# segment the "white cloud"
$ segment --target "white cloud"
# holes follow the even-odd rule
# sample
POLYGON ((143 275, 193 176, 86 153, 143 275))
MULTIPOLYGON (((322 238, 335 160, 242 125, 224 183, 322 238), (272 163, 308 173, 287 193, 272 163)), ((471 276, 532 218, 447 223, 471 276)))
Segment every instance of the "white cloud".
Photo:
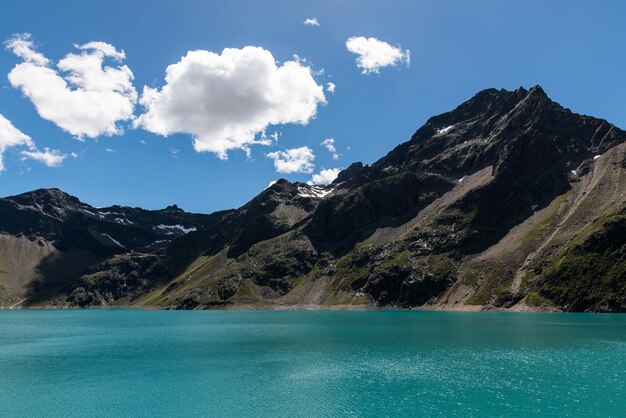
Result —
POLYGON ((327 87, 327 91, 331 93, 335 93, 336 85, 334 83, 330 82, 329 81, 326 85, 327 87))
POLYGON ((338 160, 340 156, 335 146, 335 142, 334 138, 328 138, 321 142, 321 145, 325 147, 332 155, 333 159, 338 160))
POLYGON ((35 145, 34 141, 30 137, 14 127, 10 121, 0 114, 0 171, 4 171, 3 154, 7 148, 18 146, 26 146, 28 150, 21 151, 22 160, 31 159, 39 161, 50 167, 56 167, 61 166, 64 160, 68 157, 76 158, 78 155, 74 153, 68 154, 64 154, 57 150, 52 150, 44 147, 44 151, 39 151, 35 145))
POLYGON ((132 83, 133 75, 128 66, 119 64, 125 57, 124 52, 116 50, 112 45, 102 42, 90 42, 83 45, 74 45, 81 52, 68 54, 56 64, 57 70, 52 68, 50 60, 36 50, 29 34, 15 35, 6 42, 6 47, 24 61, 12 69, 7 77, 14 88, 19 88, 32 102, 41 117, 54 123, 62 129, 79 138, 121 134, 122 130, 118 123, 132 119, 137 95, 132 83), (105 65, 105 61, 114 61, 115 65, 105 65))
POLYGON ((358 55, 356 62, 358 67, 362 69, 362 74, 378 73, 380 68, 388 66, 395 66, 402 64, 410 65, 410 50, 403 50, 398 46, 395 47, 385 42, 372 37, 368 38, 362 37, 350 37, 346 42, 346 46, 348 51, 358 55))
POLYGON ((219 54, 203 50, 189 51, 178 63, 170 65, 166 71, 165 84, 161 89, 145 86, 140 102, 147 111, 135 120, 134 126, 165 136, 175 133, 189 133, 193 135, 193 145, 197 152, 212 152, 222 159, 227 159, 228 150, 241 149, 249 152, 250 145, 259 143, 269 145, 272 140, 255 137, 269 126, 292 123, 305 125, 315 116, 318 104, 326 103, 322 86, 317 84, 313 77, 312 70, 300 60, 288 61, 279 65, 269 51, 259 47, 248 46, 241 49, 227 48, 219 54))
POLYGON ((58 150, 52 150, 48 148, 44 148, 44 151, 40 151, 35 149, 28 151, 22 151, 21 154, 23 160, 30 159, 38 161, 44 164, 49 167, 60 167, 63 163, 65 159, 69 157, 73 158, 77 158, 78 155, 76 153, 66 154, 62 153, 58 150))
POLYGON ((310 26, 317 26, 319 27, 320 25, 317 19, 318 18, 312 17, 314 18, 309 18, 305 19, 304 24, 310 26))
POLYGON ((18 146, 26 146, 30 148, 34 148, 34 144, 31 138, 13 126, 13 124, 0 113, 0 171, 4 171, 3 155, 7 148, 18 146))
POLYGON ((271 181, 270 181, 268 185, 267 185, 265 189, 269 188, 278 182, 276 181, 278 180, 273 180, 271 181))
POLYGON ((338 175, 341 170, 340 168, 334 168, 332 169, 323 169, 318 173, 313 175, 310 181, 306 182, 310 185, 326 185, 332 183, 336 179, 338 175))
POLYGON ((313 161, 315 157, 312 150, 308 147, 304 146, 299 148, 284 150, 286 151, 278 151, 266 154, 268 157, 274 160, 274 165, 278 173, 311 173, 315 167, 313 161))

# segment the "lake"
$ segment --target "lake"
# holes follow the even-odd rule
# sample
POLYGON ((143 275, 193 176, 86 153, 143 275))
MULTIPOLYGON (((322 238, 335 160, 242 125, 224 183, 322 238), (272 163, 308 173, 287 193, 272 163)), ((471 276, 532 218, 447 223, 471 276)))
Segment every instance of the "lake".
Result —
POLYGON ((343 312, 339 311, 152 311, 120 309, 116 310, 26 311, 0 311, 0 416, 253 416, 276 417, 311 416, 533 416, 624 416, 626 412, 626 314, 492 313, 398 311, 343 312))

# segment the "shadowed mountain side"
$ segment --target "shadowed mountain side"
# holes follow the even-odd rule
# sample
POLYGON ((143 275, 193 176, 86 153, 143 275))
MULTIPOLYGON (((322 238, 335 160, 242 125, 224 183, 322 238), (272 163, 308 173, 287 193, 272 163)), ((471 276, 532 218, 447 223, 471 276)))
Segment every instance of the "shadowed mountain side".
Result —
POLYGON ((112 255, 108 254, 97 254, 87 250, 73 248, 63 252, 55 251, 45 256, 35 268, 34 277, 26 286, 27 291, 25 295, 27 300, 22 305, 27 306, 39 303, 52 296, 61 289, 74 282, 82 275, 88 267, 94 265, 107 259, 112 255))

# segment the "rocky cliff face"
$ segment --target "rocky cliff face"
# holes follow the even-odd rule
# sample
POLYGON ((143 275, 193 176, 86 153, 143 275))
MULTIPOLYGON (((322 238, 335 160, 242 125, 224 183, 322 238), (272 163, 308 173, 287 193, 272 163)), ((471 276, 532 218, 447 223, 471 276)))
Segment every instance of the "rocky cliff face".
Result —
POLYGON ((47 303, 87 306, 97 304, 134 304, 178 308, 319 306, 349 308, 385 306, 407 308, 614 311, 626 311, 626 236, 623 232, 626 215, 626 133, 605 121, 572 113, 551 100, 539 86, 526 90, 484 90, 454 110, 432 118, 407 141, 370 166, 356 163, 341 172, 332 185, 322 187, 279 181, 238 210, 206 216, 185 214, 174 209, 152 212, 126 208, 95 210, 58 191, 41 191, 0 201, 0 226, 8 235, 40 236, 63 250, 80 249, 104 255, 43 299, 47 303), (159 228, 177 223, 185 229, 159 228), (101 217, 104 211, 123 215, 101 217))

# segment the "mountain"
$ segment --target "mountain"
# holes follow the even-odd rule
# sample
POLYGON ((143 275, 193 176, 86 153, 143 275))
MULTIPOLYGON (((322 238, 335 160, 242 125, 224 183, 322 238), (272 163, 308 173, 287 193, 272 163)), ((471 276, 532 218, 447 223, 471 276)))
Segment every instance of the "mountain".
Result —
POLYGON ((431 118, 408 140, 371 165, 351 164, 329 186, 314 186, 280 180, 239 209, 208 215, 187 214, 172 206, 162 211, 121 208, 94 209, 57 190, 42 190, 0 200, 0 260, 9 267, 0 272, 0 300, 7 307, 26 297, 21 306, 137 305, 177 309, 318 307, 351 309, 386 307, 400 308, 544 310, 626 312, 626 133, 601 119, 576 114, 549 99, 539 85, 527 90, 484 90, 452 111, 431 118))
POLYGON ((97 209, 57 189, 41 189, 0 200, 0 304, 16 303, 16 299, 27 298, 33 302, 47 299, 61 288, 69 286, 81 277, 87 269, 102 262, 110 262, 120 257, 138 260, 153 260, 174 239, 197 229, 217 222, 230 212, 221 212, 210 215, 189 214, 174 205, 161 210, 154 211, 118 206, 97 209))

